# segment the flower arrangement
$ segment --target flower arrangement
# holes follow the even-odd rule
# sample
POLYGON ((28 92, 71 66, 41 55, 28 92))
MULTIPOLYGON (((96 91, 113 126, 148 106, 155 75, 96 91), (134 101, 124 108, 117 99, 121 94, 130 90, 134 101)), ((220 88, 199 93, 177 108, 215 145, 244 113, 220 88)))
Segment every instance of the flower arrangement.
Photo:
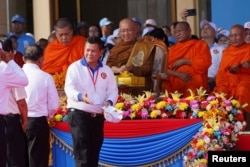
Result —
MULTIPOLYGON (((175 92, 169 94, 166 90, 165 94, 156 98, 152 92, 145 91, 144 94, 136 97, 123 93, 119 95, 117 102, 115 105, 116 108, 123 111, 123 119, 127 120, 140 119, 169 119, 173 118, 178 119, 203 119, 203 124, 198 133, 193 138, 191 142, 190 148, 187 154, 184 158, 184 165, 190 167, 207 167, 208 151, 217 150, 217 151, 221 150, 225 151, 234 149, 239 132, 243 130, 246 125, 242 110, 246 105, 240 105, 238 101, 232 98, 226 99, 224 94, 215 93, 212 95, 207 95, 205 89, 201 88, 194 92, 189 89, 190 95, 189 97, 181 98, 182 94, 175 92)), ((61 96, 60 99, 61 106, 58 110, 54 118, 54 121, 67 121, 66 96, 61 96)))
POLYGON ((57 72, 53 75, 52 76, 54 80, 55 84, 55 85, 57 89, 63 89, 64 88, 66 73, 64 72, 57 72))

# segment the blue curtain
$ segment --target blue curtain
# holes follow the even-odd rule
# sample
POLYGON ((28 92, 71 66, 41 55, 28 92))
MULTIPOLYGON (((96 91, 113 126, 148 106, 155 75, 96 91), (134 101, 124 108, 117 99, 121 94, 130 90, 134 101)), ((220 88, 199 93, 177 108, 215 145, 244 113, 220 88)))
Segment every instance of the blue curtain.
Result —
MULTIPOLYGON (((144 166, 148 165, 153 166, 160 166, 183 167, 183 156, 188 148, 188 144, 201 126, 203 122, 199 122, 179 129, 163 133, 140 137, 132 138, 105 138, 103 144, 101 151, 99 160, 100 166, 106 166, 110 165, 117 166, 127 166, 125 167, 134 166, 144 166)), ((72 145, 71 134, 66 132, 55 129, 52 129, 53 139, 54 139, 53 146, 53 167, 73 167, 74 163, 72 149, 72 145)))

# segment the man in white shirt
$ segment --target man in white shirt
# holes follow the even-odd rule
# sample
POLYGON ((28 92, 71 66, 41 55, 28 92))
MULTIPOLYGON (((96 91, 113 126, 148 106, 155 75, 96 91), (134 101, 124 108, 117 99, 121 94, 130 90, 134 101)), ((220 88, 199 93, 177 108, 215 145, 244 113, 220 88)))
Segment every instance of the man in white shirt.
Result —
POLYGON ((67 96, 68 120, 71 131, 73 142, 73 147, 75 163, 75 167, 94 167, 98 166, 99 154, 103 142, 104 136, 103 130, 104 124, 103 108, 101 107, 115 104, 118 97, 118 90, 116 81, 112 70, 107 66, 101 63, 99 60, 103 52, 103 43, 99 37, 89 37, 85 45, 84 58, 73 63, 69 66, 66 77, 65 88, 65 92, 67 96))
POLYGON ((43 61, 43 50, 39 46, 35 45, 31 45, 26 48, 24 56, 25 63, 23 67, 24 72, 26 73, 29 80, 29 84, 25 88, 27 96, 26 100, 28 107, 28 120, 26 132, 27 140, 28 144, 29 166, 32 167, 48 167, 49 151, 50 146, 49 143, 49 127, 47 119, 53 117, 55 113, 59 106, 59 99, 57 91, 55 85, 54 81, 51 75, 41 70, 41 68, 43 61))
POLYGON ((0 166, 6 166, 6 145, 5 130, 4 115, 6 111, 9 99, 9 96, 11 87, 22 87, 27 85, 28 84, 28 80, 25 74, 17 64, 13 61, 14 57, 12 45, 12 43, 10 39, 8 39, 0 43, 0 62, 4 61, 2 62, 8 63, 4 66, 0 66, 0 90, 1 94, 0 99, 0 141, 0 166))

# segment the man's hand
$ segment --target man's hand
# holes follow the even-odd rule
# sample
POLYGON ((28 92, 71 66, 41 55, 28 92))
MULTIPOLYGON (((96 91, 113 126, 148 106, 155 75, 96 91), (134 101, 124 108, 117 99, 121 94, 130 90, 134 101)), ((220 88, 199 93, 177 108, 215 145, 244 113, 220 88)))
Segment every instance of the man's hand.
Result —
POLYGON ((235 73, 239 72, 241 67, 239 66, 241 65, 234 65, 230 67, 229 68, 229 72, 234 74, 235 73))
POLYGON ((191 80, 192 78, 190 74, 186 72, 180 72, 178 75, 178 76, 182 81, 187 82, 191 80))
POLYGON ((181 16, 182 21, 187 21, 188 12, 187 9, 183 9, 180 13, 180 18, 181 16))
POLYGON ((82 98, 84 100, 82 101, 88 104, 93 104, 93 102, 87 97, 87 93, 85 93, 82 98))

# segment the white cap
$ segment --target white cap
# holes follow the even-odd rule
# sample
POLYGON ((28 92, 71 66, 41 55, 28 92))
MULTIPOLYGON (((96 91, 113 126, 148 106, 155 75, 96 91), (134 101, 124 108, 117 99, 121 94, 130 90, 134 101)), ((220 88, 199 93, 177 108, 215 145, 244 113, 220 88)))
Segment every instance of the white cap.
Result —
POLYGON ((221 29, 223 30, 220 30, 216 35, 217 40, 221 35, 227 37, 229 37, 230 32, 227 30, 221 29))
POLYGON ((246 29, 250 29, 250 22, 246 22, 244 25, 245 30, 246 29))
POLYGON ((152 31, 153 29, 154 31, 154 27, 147 27, 143 29, 142 36, 145 36, 147 33, 152 31))
POLYGON ((206 20, 202 20, 200 23, 200 28, 203 28, 205 26, 203 25, 209 24, 215 31, 216 33, 217 31, 217 29, 216 24, 215 24, 212 22, 210 22, 206 20))
POLYGON ((123 116, 123 111, 115 109, 117 108, 110 106, 107 107, 105 106, 103 107, 102 107, 104 111, 104 115, 105 119, 109 122, 118 123, 122 120, 123 116))
POLYGON ((147 25, 155 26, 156 28, 157 24, 156 21, 153 19, 147 19, 144 24, 145 28, 147 25))

